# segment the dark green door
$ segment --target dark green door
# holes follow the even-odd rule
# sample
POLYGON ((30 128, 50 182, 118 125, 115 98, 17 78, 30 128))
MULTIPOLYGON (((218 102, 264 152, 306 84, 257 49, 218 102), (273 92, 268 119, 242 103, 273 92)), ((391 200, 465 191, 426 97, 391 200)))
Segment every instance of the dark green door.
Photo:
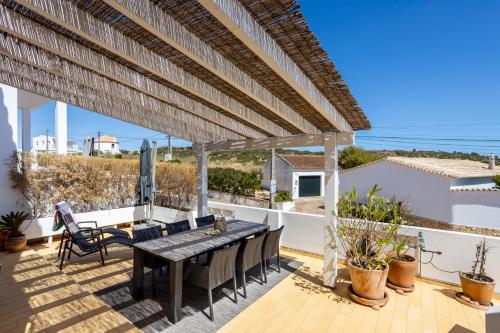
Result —
POLYGON ((321 176, 299 176, 299 197, 321 196, 321 176))

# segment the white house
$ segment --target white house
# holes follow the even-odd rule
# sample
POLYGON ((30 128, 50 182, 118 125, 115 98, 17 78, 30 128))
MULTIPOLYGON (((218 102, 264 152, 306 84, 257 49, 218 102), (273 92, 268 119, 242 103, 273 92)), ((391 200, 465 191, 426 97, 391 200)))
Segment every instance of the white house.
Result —
POLYGON ((104 135, 104 136, 99 137, 101 138, 95 140, 94 145, 94 149, 99 151, 102 153, 119 154, 120 152, 119 148, 119 144, 116 138, 111 136, 104 135))
MULTIPOLYGON (((32 151, 37 152, 47 152, 56 153, 56 138, 52 136, 40 135, 32 137, 32 151), (48 138, 48 144, 46 143, 48 138)), ((78 145, 75 141, 71 140, 67 140, 67 153, 78 153, 79 149, 78 145)))
MULTIPOLYGON (((292 155, 285 154, 281 155, 277 154, 275 162, 275 173, 277 192, 289 192, 294 200, 301 197, 324 196, 324 155, 292 155)), ((262 185, 265 189, 269 189, 270 183, 270 160, 262 168, 263 180, 262 185)))
POLYGON ((341 193, 350 191, 354 186, 363 197, 374 184, 378 184, 382 189, 381 194, 387 197, 395 197, 400 200, 408 200, 410 206, 416 215, 437 221, 456 224, 500 229, 500 191, 494 188, 492 176, 499 173, 484 163, 465 160, 426 158, 390 157, 378 161, 350 169, 341 171, 339 175, 341 193))

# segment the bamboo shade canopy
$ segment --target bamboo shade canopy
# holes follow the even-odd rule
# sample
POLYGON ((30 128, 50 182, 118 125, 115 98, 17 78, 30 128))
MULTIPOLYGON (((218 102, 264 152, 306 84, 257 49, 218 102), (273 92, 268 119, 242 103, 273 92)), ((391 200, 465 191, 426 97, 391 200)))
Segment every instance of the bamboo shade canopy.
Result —
MULTIPOLYGON (((56 99, 64 99, 93 111, 103 113, 147 127, 193 141, 201 142, 323 133, 333 131, 348 131, 370 128, 370 124, 334 65, 310 29, 295 0, 240 0, 236 5, 273 41, 280 52, 286 55, 284 65, 293 63, 312 88, 302 90, 288 80, 260 54, 253 49, 223 21, 196 0, 154 0, 148 1, 114 0, 0 0, 1 61, 0 68, 2 82, 56 99), (192 41, 189 52, 182 48, 182 38, 192 41), (340 122, 332 121, 322 108, 330 110, 340 122), (165 30, 165 22, 169 22, 171 30, 165 30), (321 103, 312 103, 310 97, 318 99, 321 103)), ((260 36, 247 36, 256 39, 260 36)))

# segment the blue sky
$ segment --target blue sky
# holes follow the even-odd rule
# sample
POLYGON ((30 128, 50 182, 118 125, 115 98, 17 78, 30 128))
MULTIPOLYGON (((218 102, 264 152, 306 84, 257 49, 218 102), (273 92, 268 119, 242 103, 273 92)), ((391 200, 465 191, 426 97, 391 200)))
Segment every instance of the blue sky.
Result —
MULTIPOLYGON (((368 149, 413 149, 473 151, 485 154, 493 153, 500 154, 500 63, 500 22, 497 17, 500 10, 500 1, 321 1, 299 1, 312 29, 337 66, 359 103, 370 119, 374 129, 357 133, 357 144, 368 149)), ((68 115, 69 137, 77 139, 80 144, 85 135, 96 136, 98 130, 118 137, 122 148, 138 149, 142 137, 164 138, 161 134, 70 106, 68 115)), ((46 127, 53 134, 53 104, 34 111, 32 130, 34 135, 44 133, 46 127)), ((188 145, 181 140, 174 140, 175 145, 188 145)))

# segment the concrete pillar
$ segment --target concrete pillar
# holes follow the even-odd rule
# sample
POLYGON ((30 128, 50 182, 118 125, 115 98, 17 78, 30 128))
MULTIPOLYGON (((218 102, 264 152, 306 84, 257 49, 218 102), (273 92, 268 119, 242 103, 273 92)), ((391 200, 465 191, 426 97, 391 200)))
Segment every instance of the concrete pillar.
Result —
POLYGON ((17 201, 20 197, 16 191, 11 188, 11 183, 9 177, 9 167, 5 162, 9 160, 14 152, 17 151, 18 145, 18 91, 16 88, 2 84, 0 84, 0 171, 0 214, 5 214, 13 211, 18 210, 16 205, 17 201))
POLYGON ((208 215, 208 155, 204 148, 204 144, 201 144, 201 148, 197 155, 198 165, 197 189, 198 193, 198 217, 204 216, 208 215))
POLYGON ((337 206, 339 195, 338 159, 337 141, 337 137, 335 133, 325 134, 324 146, 325 148, 325 218, 324 235, 324 286, 336 287, 337 269, 337 254, 335 234, 337 206))
POLYGON ((57 101, 55 108, 55 120, 56 150, 57 154, 63 155, 67 155, 67 140, 68 142, 67 133, 67 104, 57 101))
POLYGON ((32 148, 31 126, 31 110, 27 109, 22 109, 22 151, 25 152, 30 152, 32 148))

